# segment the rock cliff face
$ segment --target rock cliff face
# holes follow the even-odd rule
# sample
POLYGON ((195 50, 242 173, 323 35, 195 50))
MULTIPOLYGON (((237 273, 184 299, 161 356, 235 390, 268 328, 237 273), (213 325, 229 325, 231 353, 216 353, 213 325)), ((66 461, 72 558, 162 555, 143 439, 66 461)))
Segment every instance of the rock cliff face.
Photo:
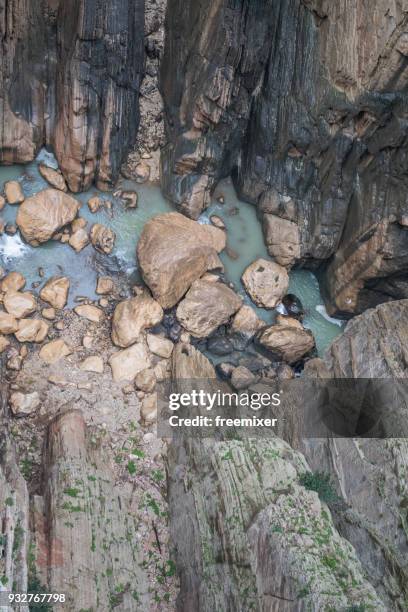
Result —
POLYGON ((210 193, 219 178, 233 172, 239 195, 258 206, 271 255, 288 265, 303 263, 315 267, 330 260, 325 288, 331 312, 348 316, 362 311, 368 306, 407 295, 406 184, 407 147, 406 88, 408 81, 408 2, 376 1, 337 3, 309 0, 270 0, 266 2, 186 2, 170 0, 167 21, 167 41, 162 69, 162 87, 166 109, 169 143, 163 155, 163 186, 167 195, 186 213, 195 218, 208 204, 210 193))
MULTIPOLYGON (((314 491, 307 490, 300 482, 300 476, 310 469, 303 455, 278 438, 250 440, 200 440, 188 436, 174 440, 168 453, 170 522, 181 586, 177 609, 183 611, 198 610, 202 611, 223 610, 291 611, 345 609, 383 610, 387 609, 353 547, 336 529, 331 512, 314 491)), ((191 346, 179 344, 173 352, 173 376, 183 392, 194 378, 215 378, 214 370, 206 358, 191 346)), ((220 389, 220 381, 214 381, 214 389, 220 389)))
POLYGON ((1 117, 0 140, 0 163, 24 163, 32 160, 41 145, 53 145, 60 166, 72 191, 80 191, 88 188, 94 180, 99 188, 106 189, 115 182, 125 153, 135 141, 139 120, 139 89, 144 63, 144 0, 105 3, 101 0, 76 0, 68 3, 52 0, 42 3, 23 0, 3 0, 0 4, 0 31, 2 39, 2 54, 0 62, 0 113, 1 117))

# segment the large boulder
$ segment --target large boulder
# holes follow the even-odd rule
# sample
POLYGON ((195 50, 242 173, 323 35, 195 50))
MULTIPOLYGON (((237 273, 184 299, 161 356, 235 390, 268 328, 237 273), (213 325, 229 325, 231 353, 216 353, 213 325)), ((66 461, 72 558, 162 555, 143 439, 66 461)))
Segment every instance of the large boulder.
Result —
POLYGON ((49 330, 49 326, 43 321, 38 319, 20 319, 19 324, 18 331, 16 331, 15 336, 19 342, 33 342, 40 343, 44 341, 47 335, 49 330))
POLYGON ((37 305, 35 297, 32 293, 28 292, 9 291, 4 295, 3 304, 8 313, 17 318, 23 318, 33 313, 36 309, 37 305))
POLYGON ((242 298, 224 284, 220 282, 213 282, 200 279, 194 282, 186 296, 177 308, 177 318, 184 328, 196 337, 207 337, 211 334, 221 325, 227 323, 232 316, 241 308, 242 302, 242 298))
POLYGON ((289 282, 287 270, 277 263, 260 258, 248 266, 244 272, 242 279, 243 284, 248 294, 257 306, 271 309, 276 307, 288 290, 289 282))
POLYGON ((166 309, 175 305, 187 291, 193 282, 199 278, 208 270, 223 267, 217 255, 225 246, 225 233, 217 228, 203 225, 189 219, 178 213, 173 212, 155 217, 144 226, 137 248, 137 252, 139 263, 144 280, 151 290, 155 299, 166 309))
POLYGON ((27 198, 19 208, 16 221, 19 228, 25 240, 33 246, 37 246, 41 243, 48 241, 58 230, 74 220, 78 212, 80 205, 74 198, 59 190, 53 189, 46 189, 29 198, 27 198))
POLYGON ((159 323, 163 317, 163 310, 159 303, 154 300, 146 291, 139 296, 122 301, 116 307, 113 315, 112 324, 112 340, 117 346, 125 348, 128 347, 137 341, 141 332, 159 323))
POLYGON ((277 325, 273 325, 260 332, 258 336, 258 340, 260 344, 275 356, 278 360, 282 360, 290 364, 295 363, 310 352, 315 347, 315 342, 312 333, 304 328, 298 321, 288 318, 282 318, 277 325))

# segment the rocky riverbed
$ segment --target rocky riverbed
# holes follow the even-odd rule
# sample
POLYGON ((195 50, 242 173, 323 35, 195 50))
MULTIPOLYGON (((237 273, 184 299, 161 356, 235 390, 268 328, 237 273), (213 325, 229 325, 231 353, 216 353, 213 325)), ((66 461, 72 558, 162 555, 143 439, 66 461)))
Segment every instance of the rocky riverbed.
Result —
POLYGON ((75 612, 150 611, 403 612, 408 609, 408 450, 405 442, 408 308, 407 296, 406 93, 408 57, 406 1, 327 3, 319 0, 172 0, 98 1, 28 3, 6 0, 0 11, 3 60, 0 64, 0 313, 0 590, 65 593, 66 603, 53 608, 75 612), (315 405, 333 405, 325 385, 361 378, 369 391, 370 407, 354 414, 356 438, 305 438, 294 405, 278 416, 282 423, 275 437, 256 440, 221 434, 216 438, 161 438, 156 434, 160 389, 168 382, 182 392, 205 379, 209 388, 243 395, 298 384, 323 386, 315 405), (360 437, 368 431, 385 439, 360 437))

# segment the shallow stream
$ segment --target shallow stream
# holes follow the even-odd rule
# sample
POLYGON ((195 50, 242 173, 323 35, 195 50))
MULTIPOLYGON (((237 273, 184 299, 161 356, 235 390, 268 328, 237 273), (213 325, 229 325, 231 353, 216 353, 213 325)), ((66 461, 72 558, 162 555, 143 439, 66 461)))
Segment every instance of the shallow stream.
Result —
MULTIPOLYGON (((138 191, 138 208, 127 211, 122 202, 110 193, 102 193, 94 189, 76 196, 83 204, 79 214, 88 220, 88 227, 97 222, 111 227, 116 234, 116 241, 113 253, 109 256, 100 255, 90 245, 77 254, 69 245, 54 241, 35 248, 24 243, 18 232, 15 236, 0 235, 0 263, 7 271, 18 270, 27 278, 27 287, 41 280, 38 269, 43 267, 46 279, 55 274, 64 274, 70 278, 71 286, 69 306, 73 306, 76 297, 83 296, 95 299, 96 277, 108 269, 113 274, 121 271, 137 278, 136 245, 144 224, 155 215, 173 210, 172 206, 164 199, 158 186, 152 185, 139 185, 123 179, 119 187, 138 191), (90 212, 86 203, 93 194, 113 202, 111 211, 104 207, 94 214, 90 212)), ((263 240, 262 230, 253 206, 238 200, 230 180, 225 180, 220 183, 215 193, 213 203, 199 221, 209 224, 209 217, 214 213, 224 220, 227 229, 228 245, 238 256, 233 258, 225 252, 221 255, 225 268, 225 276, 245 298, 247 303, 251 303, 242 286, 240 278, 247 265, 259 257, 269 258, 263 240), (218 202, 217 197, 222 194, 224 198, 224 204, 218 202)), ((304 324, 313 331, 318 351, 321 355, 336 336, 341 333, 343 324, 328 317, 324 308, 317 279, 311 272, 304 270, 295 270, 290 273, 290 291, 300 298, 306 311, 304 324)), ((5 182, 12 179, 19 180, 27 198, 50 185, 38 174, 37 163, 42 161, 56 168, 56 163, 51 153, 43 150, 34 163, 23 166, 0 167, 0 193, 5 182)), ((0 215, 6 222, 14 223, 18 206, 6 205, 0 215)), ((267 322, 273 321, 274 313, 263 309, 257 309, 258 314, 267 322)))

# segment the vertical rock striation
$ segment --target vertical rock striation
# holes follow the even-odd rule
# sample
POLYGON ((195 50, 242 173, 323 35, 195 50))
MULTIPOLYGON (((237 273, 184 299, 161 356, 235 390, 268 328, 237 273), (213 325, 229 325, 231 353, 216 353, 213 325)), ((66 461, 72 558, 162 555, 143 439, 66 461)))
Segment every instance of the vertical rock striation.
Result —
POLYGON ((0 61, 0 163, 24 163, 32 160, 41 146, 45 144, 52 145, 70 189, 75 192, 87 189, 94 181, 101 190, 112 186, 118 176, 121 163, 130 146, 135 143, 139 119, 139 89, 144 67, 144 0, 113 1, 108 3, 98 0, 47 1, 1 0, 0 5, 0 32, 2 39, 2 51, 0 61))
POLYGON ((240 1, 232 4, 222 0, 216 3, 170 0, 167 21, 167 41, 162 69, 162 84, 170 143, 163 157, 163 186, 167 195, 188 215, 195 217, 208 205, 210 194, 219 178, 232 171, 240 196, 258 206, 271 256, 289 266, 300 263, 315 267, 329 263, 325 285, 330 313, 349 316, 362 311, 368 306, 407 295, 407 168, 408 0, 390 3, 384 0, 334 3, 317 0, 272 0, 263 3, 240 1))

